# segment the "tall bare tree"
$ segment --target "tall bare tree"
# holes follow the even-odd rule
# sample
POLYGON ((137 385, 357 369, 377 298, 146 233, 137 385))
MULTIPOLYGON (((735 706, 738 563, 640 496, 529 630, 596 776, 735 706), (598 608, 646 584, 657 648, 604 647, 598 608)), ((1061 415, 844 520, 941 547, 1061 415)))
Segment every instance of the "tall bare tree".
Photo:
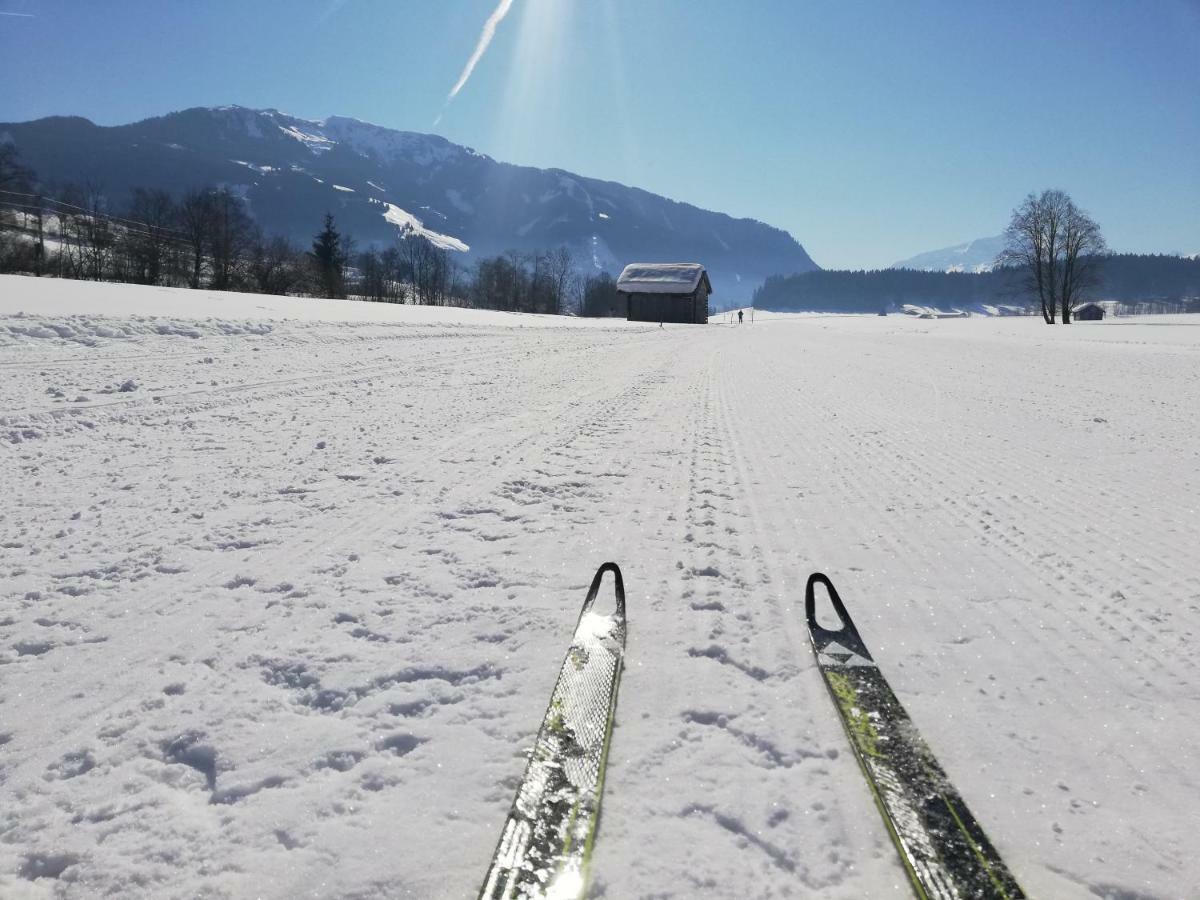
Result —
POLYGON ((170 267, 170 259, 180 235, 175 230, 177 217, 175 203, 169 193, 159 189, 134 188, 127 210, 124 234, 124 243, 130 269, 129 275, 135 282, 153 285, 161 284, 170 267))
POLYGON ((997 264, 1014 266, 1022 271, 1024 288, 1038 297, 1045 323, 1054 324, 1059 313, 1064 324, 1071 323, 1071 311, 1086 291, 1099 283, 1101 259, 1107 248, 1098 225, 1061 190, 1045 190, 1040 195, 1030 194, 1014 212, 1005 233, 1006 247, 997 258, 997 264))
POLYGON ((442 248, 436 246, 424 236, 413 231, 406 231, 400 236, 405 268, 411 274, 413 295, 416 302, 425 305, 434 305, 443 303, 449 294, 451 270, 447 252, 442 248))
POLYGON ((571 250, 564 245, 559 247, 546 255, 545 272, 549 284, 551 299, 548 311, 558 315, 564 315, 569 311, 572 280, 575 269, 575 261, 571 250))
POLYGON ((179 225, 184 237, 189 253, 191 266, 189 284, 192 289, 199 289, 203 265, 209 244, 215 215, 212 189, 200 188, 187 191, 179 204, 179 225))
POLYGON ((241 280, 254 235, 253 223, 246 211, 243 199, 223 187, 212 195, 212 216, 209 249, 213 274, 212 287, 218 290, 230 290, 237 289, 241 280))

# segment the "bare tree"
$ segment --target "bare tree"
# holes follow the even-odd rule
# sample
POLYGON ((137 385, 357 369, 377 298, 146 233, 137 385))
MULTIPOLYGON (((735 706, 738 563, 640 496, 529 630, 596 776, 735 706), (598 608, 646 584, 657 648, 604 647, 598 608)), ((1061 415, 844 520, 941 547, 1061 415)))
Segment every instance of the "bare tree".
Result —
POLYGON ((1099 283, 1101 258, 1107 249, 1098 225, 1061 190, 1045 190, 1040 195, 1030 194, 1014 212, 1005 234, 1006 247, 997 259, 997 264, 1014 266, 1022 271, 1024 288, 1038 297, 1045 322, 1052 325, 1060 311, 1064 325, 1070 323, 1072 309, 1082 298, 1085 291, 1099 283))
POLYGON ((212 195, 212 227, 209 247, 213 272, 212 287, 218 290, 236 289, 239 284, 253 236, 253 224, 246 211, 242 199, 223 187, 212 195))
POLYGON ((284 295, 299 287, 304 277, 301 251, 287 238, 277 235, 267 238, 257 228, 250 248, 247 268, 250 279, 260 293, 284 295))
POLYGON ((364 299, 374 302, 386 302, 388 298, 388 281, 386 267, 381 254, 378 249, 372 247, 359 254, 357 261, 357 267, 359 274, 359 281, 358 292, 364 299))
POLYGON ((214 191, 202 188, 188 191, 179 204, 179 224, 189 251, 191 266, 189 284, 192 289, 199 289, 206 251, 210 241, 214 211, 212 198, 214 191))
POLYGON ((170 268, 170 258, 180 235, 174 230, 177 218, 175 203, 170 195, 164 190, 135 188, 126 214, 128 219, 124 233, 124 243, 132 280, 138 283, 154 285, 160 284, 170 268))
POLYGON ((433 305, 443 303, 449 292, 451 271, 447 252, 442 248, 437 247, 423 235, 412 232, 407 232, 401 236, 405 267, 411 275, 414 298, 418 304, 433 305))
POLYGON ((78 192, 76 206, 83 211, 73 219, 82 256, 83 277, 89 280, 101 281, 109 271, 115 240, 115 236, 107 210, 107 200, 101 186, 96 182, 88 180, 78 192))
POLYGON ((406 271, 404 258, 398 247, 392 246, 383 251, 381 258, 386 282, 386 294, 385 298, 388 302, 405 303, 407 298, 406 283, 411 283, 411 274, 406 271))
POLYGON ((567 246, 561 246, 547 254, 545 266, 551 297, 549 312, 559 315, 567 314, 570 306, 569 297, 575 266, 574 256, 567 246))

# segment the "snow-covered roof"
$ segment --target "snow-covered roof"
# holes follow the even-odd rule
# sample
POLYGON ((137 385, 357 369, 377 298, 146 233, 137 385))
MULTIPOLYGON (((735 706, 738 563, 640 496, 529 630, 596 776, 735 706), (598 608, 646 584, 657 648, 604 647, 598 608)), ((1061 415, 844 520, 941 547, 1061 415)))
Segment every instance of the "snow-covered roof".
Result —
POLYGON ((627 265, 617 281, 617 290, 624 293, 648 293, 689 294, 696 290, 702 279, 710 294, 712 290, 707 274, 703 266, 699 264, 638 264, 627 265))

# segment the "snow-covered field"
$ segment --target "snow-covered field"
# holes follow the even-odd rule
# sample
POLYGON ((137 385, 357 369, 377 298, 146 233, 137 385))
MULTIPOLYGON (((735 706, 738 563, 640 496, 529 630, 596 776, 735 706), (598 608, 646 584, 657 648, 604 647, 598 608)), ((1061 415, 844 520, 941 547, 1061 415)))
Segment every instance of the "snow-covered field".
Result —
POLYGON ((0 290, 0 896, 473 898, 486 869, 592 572, 607 558, 622 564, 629 593, 629 645, 594 867, 595 897, 908 897, 909 887, 814 666, 802 619, 802 584, 813 569, 833 577, 885 675, 1031 897, 1200 897, 1200 550, 1200 319, 1158 317, 1047 328, 1038 319, 758 316, 754 326, 665 327, 1 278, 0 290))

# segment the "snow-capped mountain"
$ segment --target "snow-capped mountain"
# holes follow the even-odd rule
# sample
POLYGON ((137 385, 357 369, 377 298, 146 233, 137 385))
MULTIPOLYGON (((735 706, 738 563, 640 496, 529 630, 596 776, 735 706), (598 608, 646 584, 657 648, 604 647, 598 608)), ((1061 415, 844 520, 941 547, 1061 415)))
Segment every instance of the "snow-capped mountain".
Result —
POLYGON ((992 237, 980 238, 963 244, 922 253, 888 267, 894 269, 910 269, 922 271, 967 272, 984 272, 991 271, 996 257, 1004 248, 1004 235, 999 235, 992 237))
POLYGON ((18 124, 0 124, 0 140, 14 141, 24 159, 46 184, 89 180, 98 183, 118 205, 134 186, 162 188, 175 193, 204 184, 226 185, 243 195, 254 218, 268 231, 285 234, 307 245, 328 210, 360 246, 392 243, 401 229, 417 230, 465 261, 510 250, 529 251, 569 245, 585 267, 614 272, 633 261, 697 261, 707 265, 719 301, 747 297, 767 275, 817 269, 803 247, 785 232, 751 219, 736 219, 637 189, 566 172, 509 165, 434 135, 397 131, 346 117, 306 120, 275 111, 233 107, 190 109, 127 125, 102 128, 83 118, 54 117, 18 124))

